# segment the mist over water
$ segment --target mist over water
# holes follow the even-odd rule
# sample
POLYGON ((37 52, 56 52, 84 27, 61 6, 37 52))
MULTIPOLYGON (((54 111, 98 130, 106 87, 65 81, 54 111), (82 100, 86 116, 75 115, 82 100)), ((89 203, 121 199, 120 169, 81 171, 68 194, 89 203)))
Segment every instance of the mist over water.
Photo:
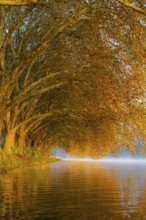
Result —
POLYGON ((132 155, 127 152, 129 151, 124 151, 117 157, 115 157, 111 155, 107 155, 107 156, 100 159, 94 159, 89 156, 88 157, 78 158, 74 156, 71 156, 68 154, 63 150, 59 147, 55 147, 57 148, 54 148, 52 157, 58 158, 62 160, 80 161, 90 161, 107 162, 116 162, 120 163, 124 162, 135 163, 145 163, 146 161, 146 157, 140 154, 135 154, 133 157, 132 155))

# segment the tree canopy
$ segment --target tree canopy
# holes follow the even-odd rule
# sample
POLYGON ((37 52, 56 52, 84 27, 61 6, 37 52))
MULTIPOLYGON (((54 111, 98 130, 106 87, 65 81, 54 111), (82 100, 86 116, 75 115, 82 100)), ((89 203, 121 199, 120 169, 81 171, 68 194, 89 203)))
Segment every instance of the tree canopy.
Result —
POLYGON ((146 24, 145 15, 146 13, 144 1, 136 1, 136 2, 121 0, 114 1, 110 0, 90 1, 85 0, 77 1, 74 0, 68 1, 49 0, 43 1, 32 0, 28 1, 15 0, 11 1, 0 1, 0 122, 0 133, 4 136, 3 148, 4 152, 11 153, 16 142, 21 149, 28 145, 35 147, 41 146, 42 147, 61 146, 68 152, 79 156, 88 155, 95 157, 101 157, 119 149, 119 146, 126 146, 130 152, 135 152, 135 146, 137 139, 145 147, 146 124, 145 113, 145 56, 146 47, 145 40, 145 28, 146 24))

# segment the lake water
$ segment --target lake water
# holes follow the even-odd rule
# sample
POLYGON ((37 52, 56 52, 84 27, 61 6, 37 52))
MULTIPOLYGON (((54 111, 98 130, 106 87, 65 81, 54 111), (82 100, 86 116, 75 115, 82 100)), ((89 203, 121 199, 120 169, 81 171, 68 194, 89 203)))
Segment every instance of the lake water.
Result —
POLYGON ((18 169, 8 174, 0 175, 0 220, 19 220, 23 219, 28 220, 30 219, 43 220, 119 220, 123 219, 140 220, 146 219, 146 163, 134 163, 98 162, 62 161, 35 168, 28 168, 18 169))

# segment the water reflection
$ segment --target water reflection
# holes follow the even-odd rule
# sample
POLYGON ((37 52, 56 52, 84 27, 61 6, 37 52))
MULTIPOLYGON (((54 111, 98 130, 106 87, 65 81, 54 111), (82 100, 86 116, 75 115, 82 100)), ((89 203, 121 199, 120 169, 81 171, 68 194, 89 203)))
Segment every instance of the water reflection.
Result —
POLYGON ((136 163, 132 162, 134 163, 121 163, 123 164, 117 163, 105 163, 104 165, 109 168, 108 169, 110 173, 111 176, 115 176, 116 177, 117 185, 117 189, 119 190, 120 194, 119 193, 121 204, 121 208, 123 208, 123 216, 125 216, 131 219, 146 219, 146 213, 145 209, 146 205, 146 163, 142 162, 140 163, 136 163))
POLYGON ((0 185, 0 219, 9 219, 7 220, 16 219, 49 219, 80 220, 89 219, 94 220, 101 219, 99 220, 114 219, 124 219, 139 220, 146 219, 146 213, 145 209, 146 205, 146 164, 123 164, 104 162, 106 163, 90 162, 59 162, 36 168, 17 170, 15 172, 1 176, 0 185))

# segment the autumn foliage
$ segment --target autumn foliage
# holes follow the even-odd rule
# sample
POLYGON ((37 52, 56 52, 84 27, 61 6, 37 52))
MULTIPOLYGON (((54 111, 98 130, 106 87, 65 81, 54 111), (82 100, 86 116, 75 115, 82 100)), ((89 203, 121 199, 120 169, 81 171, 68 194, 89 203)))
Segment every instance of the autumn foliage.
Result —
POLYGON ((145 115, 145 53, 146 47, 145 40, 145 7, 143 1, 136 1, 136 5, 122 1, 103 0, 99 1, 88 1, 84 0, 78 1, 42 1, 29 1, 29 5, 22 1, 13 1, 15 4, 5 4, 0 2, 0 133, 3 140, 2 145, 3 151, 7 154, 11 154, 15 146, 23 150, 27 145, 33 148, 40 147, 44 149, 54 146, 62 146, 67 152, 81 156, 88 155, 99 158, 117 150, 118 152, 118 146, 126 146, 130 152, 134 152, 137 139, 145 147, 146 124, 145 115))

